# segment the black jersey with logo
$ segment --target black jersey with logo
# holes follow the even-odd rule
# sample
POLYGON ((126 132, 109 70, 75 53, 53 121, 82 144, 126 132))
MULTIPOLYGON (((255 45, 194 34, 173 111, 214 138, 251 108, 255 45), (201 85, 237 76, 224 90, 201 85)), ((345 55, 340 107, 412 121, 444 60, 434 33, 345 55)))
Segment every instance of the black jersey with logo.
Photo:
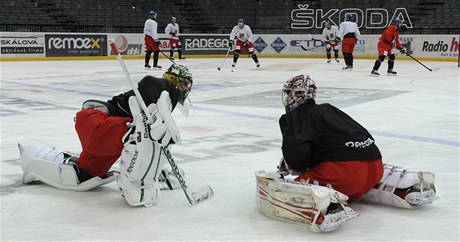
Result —
POLYGON ((345 113, 330 104, 316 104, 312 98, 308 102, 281 116, 279 123, 283 139, 282 148, 283 156, 290 168, 301 172, 312 168, 321 162, 330 161, 370 161, 382 158, 381 154, 370 133, 362 126, 345 113))

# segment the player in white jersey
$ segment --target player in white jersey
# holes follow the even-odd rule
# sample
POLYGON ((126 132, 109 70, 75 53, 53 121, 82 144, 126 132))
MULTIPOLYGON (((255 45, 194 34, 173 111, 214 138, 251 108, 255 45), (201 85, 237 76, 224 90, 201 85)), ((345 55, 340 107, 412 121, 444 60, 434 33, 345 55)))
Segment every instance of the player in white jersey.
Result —
POLYGON ((338 49, 339 49, 338 45, 339 41, 337 38, 338 29, 336 25, 332 25, 330 21, 326 21, 325 24, 326 27, 323 29, 322 36, 322 40, 326 43, 327 63, 331 63, 331 49, 335 50, 334 51, 335 60, 339 63, 338 54, 338 49))
POLYGON ((154 57, 153 64, 154 69, 161 69, 161 66, 158 65, 158 61, 161 43, 158 36, 157 29, 158 25, 156 21, 155 21, 157 17, 157 13, 153 11, 149 11, 149 19, 146 20, 144 26, 144 31, 145 49, 146 53, 145 58, 145 68, 150 70, 151 66, 149 64, 151 54, 154 53, 154 57))
POLYGON ((360 35, 360 33, 357 24, 353 20, 354 18, 352 13, 346 13, 345 16, 345 21, 341 23, 338 32, 337 37, 342 40, 342 52, 345 60, 346 66, 342 70, 353 70, 353 53, 354 49, 357 39, 360 35))
POLYGON ((184 59, 186 58, 182 56, 181 45, 181 38, 179 34, 179 23, 178 25, 176 21, 177 21, 176 17, 172 16, 171 19, 171 23, 168 24, 165 29, 165 33, 169 35, 170 53, 170 59, 174 61, 174 49, 177 48, 178 56, 179 54, 179 59, 184 59))
POLYGON ((238 21, 238 25, 234 26, 234 27, 231 32, 230 37, 230 45, 233 45, 233 41, 235 41, 234 46, 234 54, 232 67, 235 67, 240 54, 242 49, 244 47, 256 64, 257 67, 261 67, 258 61, 258 59, 254 51, 254 46, 252 42, 252 39, 253 35, 250 27, 249 26, 244 24, 244 20, 243 19, 239 19, 238 21))

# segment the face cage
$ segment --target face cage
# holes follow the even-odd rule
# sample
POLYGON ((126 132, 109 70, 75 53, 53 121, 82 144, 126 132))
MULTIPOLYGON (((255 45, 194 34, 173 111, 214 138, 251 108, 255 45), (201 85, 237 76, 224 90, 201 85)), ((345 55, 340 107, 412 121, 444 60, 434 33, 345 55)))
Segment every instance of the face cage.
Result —
POLYGON ((306 90, 302 88, 283 88, 282 96, 282 100, 283 104, 289 111, 294 109, 301 104, 302 104, 308 99, 308 95, 307 90, 306 90))
POLYGON ((179 95, 179 103, 184 104, 184 102, 191 90, 192 84, 193 86, 192 81, 187 79, 183 77, 179 77, 173 74, 167 73, 163 74, 163 78, 171 81, 178 91, 179 95))

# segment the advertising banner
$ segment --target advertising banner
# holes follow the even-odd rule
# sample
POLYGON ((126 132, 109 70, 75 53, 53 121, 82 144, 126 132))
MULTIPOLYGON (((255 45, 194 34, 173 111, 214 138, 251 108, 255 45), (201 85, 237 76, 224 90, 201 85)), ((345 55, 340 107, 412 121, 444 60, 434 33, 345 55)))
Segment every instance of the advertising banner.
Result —
POLYGON ((11 33, 2 33, 0 37, 0 43, 1 55, 5 57, 44 57, 44 33, 17 33, 13 32, 11 33))
POLYGON ((230 42, 229 35, 221 34, 214 35, 183 35, 182 45, 183 45, 182 49, 185 50, 186 54, 225 54, 229 47, 230 42))
MULTIPOLYGON (((144 49, 144 42, 143 35, 139 34, 108 34, 108 37, 114 40, 119 50, 121 55, 133 56, 138 55, 143 55, 145 54, 144 49)), ((109 55, 115 55, 109 45, 107 45, 109 55)))
POLYGON ((107 56, 107 35, 78 34, 45 34, 45 49, 47 57, 56 57, 79 56, 107 56))

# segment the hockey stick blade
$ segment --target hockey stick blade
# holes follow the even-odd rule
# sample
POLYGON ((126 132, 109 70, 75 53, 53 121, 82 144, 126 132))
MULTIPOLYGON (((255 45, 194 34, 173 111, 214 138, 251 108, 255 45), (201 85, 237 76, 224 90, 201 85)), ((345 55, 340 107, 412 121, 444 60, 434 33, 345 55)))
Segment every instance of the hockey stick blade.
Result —
POLYGON ((171 154, 167 148, 162 147, 162 150, 165 154, 169 163, 170 164, 175 175, 185 194, 187 199, 191 205, 194 205, 200 202, 205 200, 214 195, 214 193, 209 185, 207 185, 195 192, 190 193, 190 192, 180 171, 171 155, 171 154))
POLYGON ((192 191, 191 197, 189 200, 190 204, 194 205, 203 201, 209 198, 214 195, 214 193, 212 189, 208 184, 197 191, 193 192, 192 191))

